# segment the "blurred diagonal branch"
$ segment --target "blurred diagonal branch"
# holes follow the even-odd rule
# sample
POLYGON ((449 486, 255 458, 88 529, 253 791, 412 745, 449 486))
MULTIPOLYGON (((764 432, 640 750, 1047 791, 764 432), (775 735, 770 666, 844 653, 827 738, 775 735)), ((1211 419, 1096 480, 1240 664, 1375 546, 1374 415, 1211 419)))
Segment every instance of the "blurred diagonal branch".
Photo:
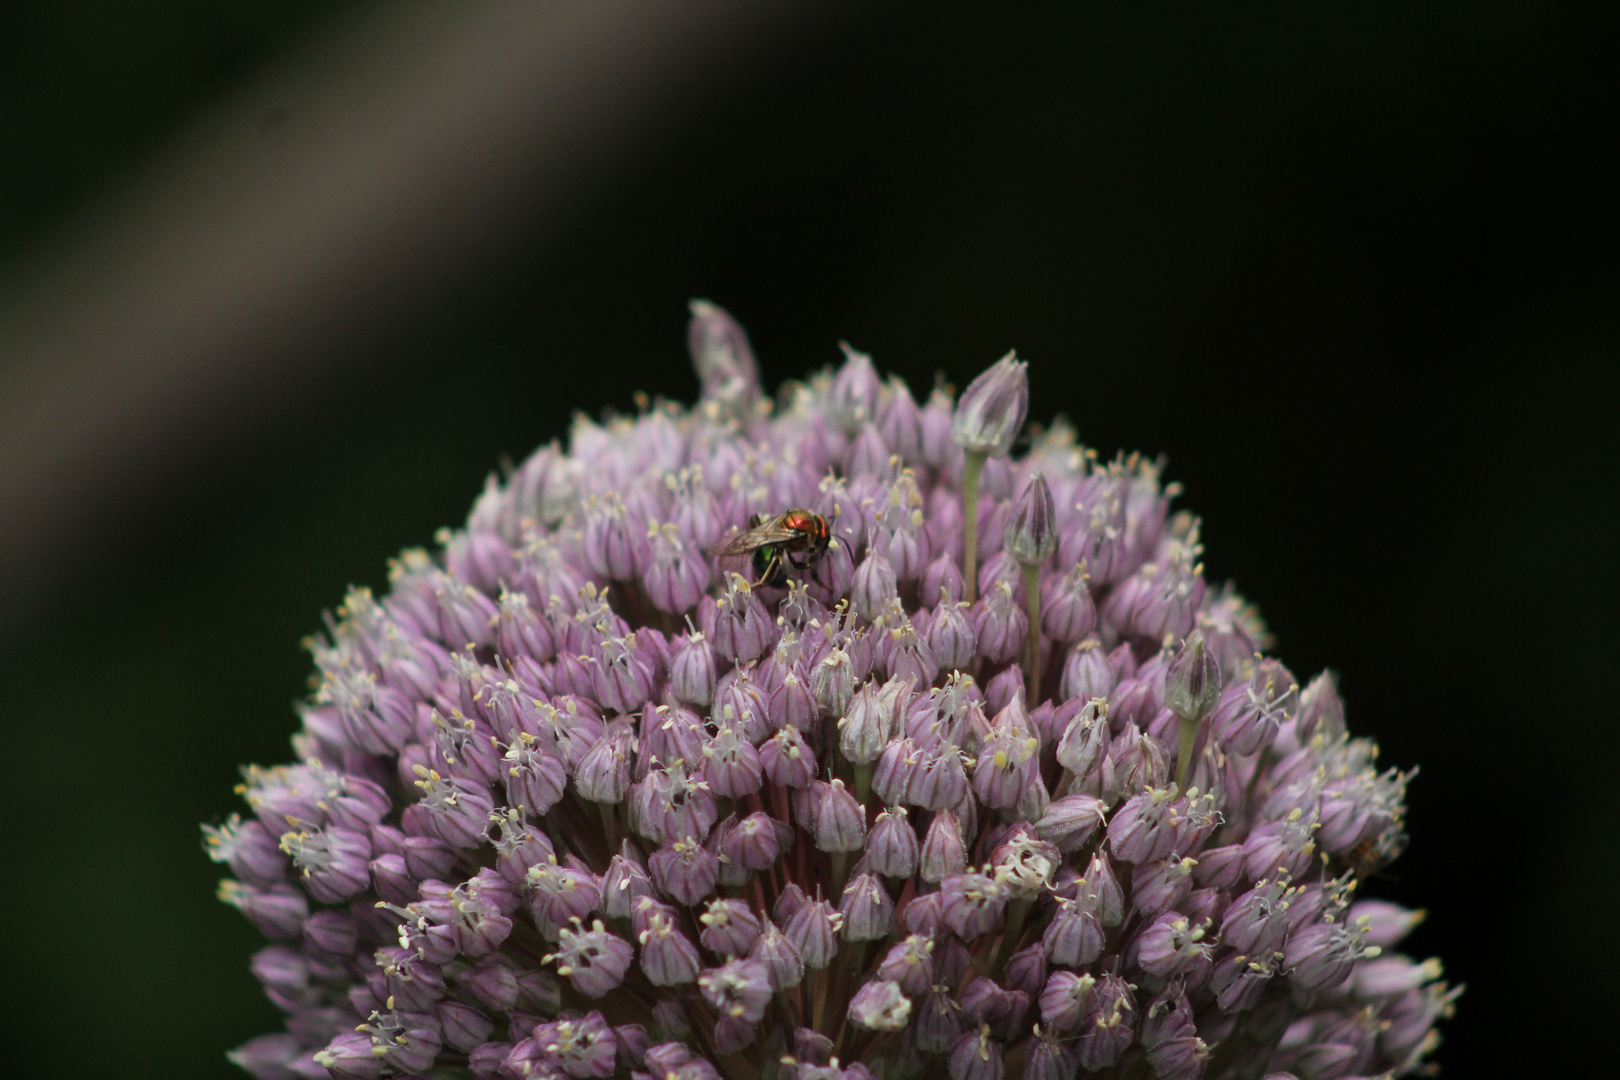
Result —
POLYGON ((718 93, 733 91, 783 50, 848 9, 811 3, 505 2, 462 5, 379 4, 310 43, 180 137, 138 190, 91 212, 21 275, 0 304, 0 563, 10 568, 6 611, 14 616, 105 529, 105 504, 130 509, 143 488, 187 458, 242 438, 364 357, 377 340, 416 332, 458 287, 516 249, 543 249, 649 149, 718 93))

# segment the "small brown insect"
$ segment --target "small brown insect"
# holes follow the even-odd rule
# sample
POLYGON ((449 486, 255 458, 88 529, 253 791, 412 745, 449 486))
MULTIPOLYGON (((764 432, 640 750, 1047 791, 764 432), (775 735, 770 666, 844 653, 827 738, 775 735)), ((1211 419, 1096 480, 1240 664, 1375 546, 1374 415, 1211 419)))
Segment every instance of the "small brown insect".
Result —
POLYGON ((1409 840, 1408 834, 1399 829, 1390 828, 1374 838, 1365 839, 1357 843, 1345 856, 1347 864, 1359 882, 1377 874, 1402 854, 1409 840))
POLYGON ((715 555, 723 557, 751 554, 756 580, 754 586, 781 587, 787 583, 789 568, 802 572, 812 569, 829 547, 831 536, 826 517, 808 510, 796 508, 770 518, 758 513, 752 516, 747 530, 731 538, 715 555))

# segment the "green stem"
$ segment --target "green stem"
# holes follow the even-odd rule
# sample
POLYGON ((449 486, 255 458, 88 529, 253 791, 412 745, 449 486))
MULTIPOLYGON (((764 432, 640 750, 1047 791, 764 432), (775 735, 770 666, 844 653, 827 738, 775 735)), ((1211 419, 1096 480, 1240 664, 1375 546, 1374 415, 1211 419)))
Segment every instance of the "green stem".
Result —
POLYGON ((811 1012, 812 1030, 819 1032, 824 1032, 827 1000, 833 974, 826 966, 815 972, 813 996, 814 997, 813 1008, 811 1012))
POLYGON ((977 533, 977 505, 980 474, 987 457, 983 452, 965 451, 965 461, 963 481, 964 533, 965 538, 964 581, 963 599, 970 604, 976 599, 976 588, 978 540, 977 533))
POLYGON ((1016 946, 1021 934, 1031 903, 1029 899, 1013 899, 1008 906, 1004 935, 998 950, 994 964, 994 972, 998 977, 1016 946))
POLYGON ((793 1032, 795 1027, 793 1011, 785 991, 777 991, 774 996, 774 1004, 783 1039, 787 1048, 791 1050, 793 1032))
POLYGON ((872 777, 874 772, 874 765, 870 762, 854 764, 855 799, 864 809, 870 794, 872 777))
POLYGON ((1026 706, 1032 710, 1040 699, 1041 674, 1040 625, 1041 602, 1040 589, 1040 574, 1038 566, 1023 566, 1023 575, 1026 591, 1026 604, 1028 616, 1028 631, 1026 672, 1026 706))
POLYGON ((1198 729, 1198 721, 1194 720, 1180 719, 1180 741, 1177 765, 1176 783, 1179 789, 1185 790, 1198 729))
POLYGON ((597 803, 600 812, 610 860, 613 855, 618 853, 621 845, 621 838, 618 826, 616 812, 616 804, 597 803))

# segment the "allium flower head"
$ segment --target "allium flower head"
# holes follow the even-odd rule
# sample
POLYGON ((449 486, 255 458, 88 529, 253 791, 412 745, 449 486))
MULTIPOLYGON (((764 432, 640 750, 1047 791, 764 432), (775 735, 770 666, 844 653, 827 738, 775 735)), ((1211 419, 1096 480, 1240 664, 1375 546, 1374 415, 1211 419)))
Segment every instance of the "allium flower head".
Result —
MULTIPOLYGON (((696 302, 689 340, 703 395, 691 410, 659 401, 632 418, 576 422, 567 450, 549 445, 483 490, 464 526, 393 561, 387 595, 353 588, 312 648, 319 681, 292 740, 298 764, 243 770, 247 814, 204 829, 207 853, 231 871, 218 893, 272 940, 250 963, 286 1027, 245 1044, 230 1058, 260 1080, 431 1076, 663 1080, 998 1080, 1010 1070, 1037 1080, 1074 1080, 1079 1072, 1164 1078, 1369 1075, 1421 1071, 1453 999, 1434 960, 1418 963, 1392 951, 1421 915, 1359 894, 1403 846, 1405 773, 1377 768, 1375 745, 1350 736, 1331 675, 1300 685, 1266 649, 1264 627, 1231 589, 1205 588, 1197 518, 1173 512, 1156 464, 1136 456, 1099 460, 1061 420, 1011 458, 1029 404, 1025 365, 1007 356, 953 403, 942 388, 924 404, 849 347, 842 365, 766 396, 745 334, 723 309, 696 302), (731 537, 794 510, 826 519, 826 548, 765 585, 744 558, 716 556, 731 537)), ((760 535, 782 557, 813 550, 780 524, 760 535)))

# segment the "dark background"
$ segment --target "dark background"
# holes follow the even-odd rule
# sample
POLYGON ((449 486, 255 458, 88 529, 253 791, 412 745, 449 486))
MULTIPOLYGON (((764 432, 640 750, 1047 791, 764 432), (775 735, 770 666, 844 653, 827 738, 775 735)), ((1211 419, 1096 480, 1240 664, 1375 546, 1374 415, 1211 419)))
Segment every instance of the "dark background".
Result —
MULTIPOLYGON (((1597 1061, 1616 960, 1617 793, 1614 365, 1620 334, 1616 135, 1620 135, 1620 6, 1476 1, 1456 4, 1195 5, 891 8, 822 26, 759 73, 683 115, 550 245, 513 248, 399 333, 359 339, 328 389, 149 473, 149 482, 94 515, 68 567, 13 566, 13 579, 49 575, 45 600, 8 606, 0 626, 7 1055, 17 1076, 233 1076, 221 1053, 276 1022, 245 966, 257 936, 211 894, 219 871, 201 855, 196 825, 237 808, 230 790, 238 763, 283 761, 309 664, 297 644, 350 582, 384 585, 384 558, 459 520, 496 460, 565 433, 570 412, 630 407, 633 390, 692 397, 682 334, 688 297, 711 297, 744 320, 771 383, 832 361, 843 337, 925 392, 938 370, 960 385, 1012 345, 1030 360, 1034 417, 1066 412, 1093 446, 1162 452, 1204 523, 1211 578, 1232 578, 1263 610, 1294 673, 1339 670, 1353 730, 1378 737, 1387 763, 1423 767, 1411 790, 1411 847, 1381 891, 1432 913, 1410 943, 1470 986, 1438 1058, 1452 1076, 1545 1073, 1597 1061)), ((16 279, 85 206, 127 182, 194 113, 310 39, 351 5, 310 1, 128 5, 13 0, 0 9, 0 282, 16 279)))

